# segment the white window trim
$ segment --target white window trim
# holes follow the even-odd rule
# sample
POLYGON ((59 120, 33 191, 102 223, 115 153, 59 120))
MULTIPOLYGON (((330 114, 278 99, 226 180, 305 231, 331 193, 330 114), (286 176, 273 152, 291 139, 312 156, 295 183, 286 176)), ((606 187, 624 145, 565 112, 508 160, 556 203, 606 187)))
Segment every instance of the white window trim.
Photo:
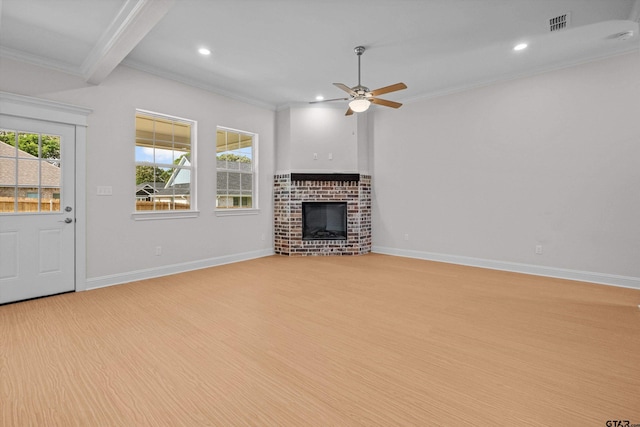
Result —
MULTIPOLYGON (((190 176, 192 180, 191 185, 191 196, 190 209, 186 210, 175 210, 169 211, 165 210, 153 211, 134 211, 131 215, 132 219, 137 221, 144 220, 170 219, 194 218, 200 216, 197 207, 197 121, 190 119, 142 109, 136 109, 134 113, 138 113, 164 119, 187 122, 191 124, 191 155, 192 163, 190 176)), ((135 195, 134 197, 134 209, 135 207, 135 195)), ((133 162, 137 165, 139 162, 133 162)))
MULTIPOLYGON (((252 173, 252 183, 253 187, 252 196, 253 208, 237 208, 231 209, 214 207, 214 214, 219 217, 230 216, 236 216, 255 215, 260 213, 259 204, 259 181, 258 177, 259 165, 259 136, 257 133, 223 126, 216 126, 216 132, 220 130, 224 131, 241 133, 251 135, 253 140, 252 155, 253 170, 252 173)), ((216 180, 218 169, 216 164, 216 180)), ((214 204, 217 197, 217 193, 214 198, 214 204)), ((216 193, 217 191, 217 181, 216 183, 216 193)))
POLYGON ((232 216, 258 215, 261 211, 257 208, 250 208, 220 209, 216 208, 214 214, 219 217, 232 216))
POLYGON ((133 219, 137 221, 155 220, 172 219, 195 218, 199 217, 200 212, 195 210, 177 210, 172 211, 143 211, 135 212, 131 214, 133 219))

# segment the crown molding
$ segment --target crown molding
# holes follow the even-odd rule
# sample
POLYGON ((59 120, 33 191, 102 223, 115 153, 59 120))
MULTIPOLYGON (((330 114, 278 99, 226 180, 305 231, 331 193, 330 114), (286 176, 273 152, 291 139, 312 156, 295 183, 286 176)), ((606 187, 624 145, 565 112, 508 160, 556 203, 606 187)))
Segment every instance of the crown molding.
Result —
POLYGON ((126 59, 121 64, 130 68, 163 78, 201 89, 238 101, 258 107, 270 110, 275 112, 276 108, 273 104, 267 103, 246 97, 237 94, 203 82, 186 78, 177 74, 161 70, 157 68, 146 65, 130 59, 126 59))
POLYGON ((521 73, 510 75, 506 74, 492 79, 474 83, 452 87, 442 91, 436 91, 422 94, 417 96, 401 99, 403 103, 408 104, 450 95, 503 83, 520 79, 548 73, 592 63, 626 55, 632 53, 640 53, 640 46, 630 46, 629 48, 609 54, 591 57, 576 61, 554 66, 542 67, 521 73))

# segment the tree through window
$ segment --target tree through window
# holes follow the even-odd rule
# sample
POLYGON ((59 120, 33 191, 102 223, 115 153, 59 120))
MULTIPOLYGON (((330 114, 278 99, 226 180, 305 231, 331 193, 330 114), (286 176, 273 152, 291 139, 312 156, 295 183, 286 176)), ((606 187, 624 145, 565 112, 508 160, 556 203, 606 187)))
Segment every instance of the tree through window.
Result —
POLYGON ((195 210, 195 195, 192 191, 195 177, 194 168, 195 164, 194 153, 194 133, 195 122, 188 120, 148 112, 136 111, 136 147, 135 151, 136 171, 136 211, 195 210))

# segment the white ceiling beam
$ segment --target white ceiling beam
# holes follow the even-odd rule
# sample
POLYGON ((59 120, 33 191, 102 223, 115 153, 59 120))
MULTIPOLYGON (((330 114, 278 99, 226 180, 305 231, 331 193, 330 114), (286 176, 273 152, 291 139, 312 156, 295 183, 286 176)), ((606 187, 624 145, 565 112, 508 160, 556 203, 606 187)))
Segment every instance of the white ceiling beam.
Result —
POLYGON ((127 0, 119 12, 94 47, 82 65, 82 73, 86 81, 92 84, 99 84, 109 75, 146 35, 164 16, 173 5, 176 0, 127 0))

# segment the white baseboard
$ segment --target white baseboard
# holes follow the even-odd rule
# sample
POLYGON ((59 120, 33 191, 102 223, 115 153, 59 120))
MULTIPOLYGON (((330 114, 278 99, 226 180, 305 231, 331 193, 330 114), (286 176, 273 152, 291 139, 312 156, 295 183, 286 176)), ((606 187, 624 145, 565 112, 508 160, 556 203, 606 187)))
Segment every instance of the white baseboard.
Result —
POLYGON ((201 260, 169 265, 153 268, 93 278, 86 279, 86 290, 96 289, 125 283, 169 275, 232 263, 274 255, 274 249, 270 248, 262 250, 229 255, 201 260))
MULTIPOLYGON (((372 252, 376 253, 477 267, 572 280, 636 289, 640 289, 640 278, 558 268, 469 257, 376 246, 372 246, 372 252)), ((166 266, 86 279, 86 290, 99 288, 174 274, 269 256, 274 254, 274 250, 272 248, 263 250, 229 255, 184 263, 166 266)))
POLYGON ((640 278, 636 277, 624 276, 559 268, 484 259, 462 256, 427 252, 375 246, 373 246, 371 252, 405 257, 463 265, 542 276, 594 283, 636 289, 640 289, 640 278))

